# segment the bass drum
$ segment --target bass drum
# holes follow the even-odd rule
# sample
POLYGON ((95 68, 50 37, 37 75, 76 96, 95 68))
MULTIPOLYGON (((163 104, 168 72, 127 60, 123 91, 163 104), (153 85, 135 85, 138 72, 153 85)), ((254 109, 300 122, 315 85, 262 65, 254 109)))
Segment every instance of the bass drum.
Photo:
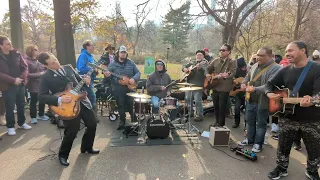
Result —
POLYGON ((170 132, 170 128, 169 124, 165 121, 161 119, 162 118, 158 116, 156 117, 151 116, 147 121, 147 129, 146 127, 147 132, 146 133, 149 139, 158 139, 156 138, 164 139, 168 137, 170 132))

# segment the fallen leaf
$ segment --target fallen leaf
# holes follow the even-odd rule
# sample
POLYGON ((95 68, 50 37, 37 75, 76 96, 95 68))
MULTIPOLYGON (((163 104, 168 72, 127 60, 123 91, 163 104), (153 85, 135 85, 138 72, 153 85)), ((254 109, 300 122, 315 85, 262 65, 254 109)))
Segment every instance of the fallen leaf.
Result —
POLYGON ((186 154, 182 154, 182 157, 186 158, 186 154))

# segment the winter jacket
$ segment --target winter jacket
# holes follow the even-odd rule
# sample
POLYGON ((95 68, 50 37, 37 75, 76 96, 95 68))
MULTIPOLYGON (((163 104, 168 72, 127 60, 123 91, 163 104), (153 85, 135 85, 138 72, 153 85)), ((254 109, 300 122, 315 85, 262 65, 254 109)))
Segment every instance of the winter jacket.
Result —
POLYGON ((27 87, 29 92, 39 92, 39 88, 40 82, 41 72, 47 71, 46 70, 46 69, 38 60, 30 58, 31 57, 26 57, 25 59, 28 65, 28 82, 27 87))
POLYGON ((200 69, 194 68, 191 72, 189 76, 187 78, 187 82, 195 85, 196 86, 203 87, 204 83, 204 81, 206 77, 205 75, 209 73, 207 71, 208 61, 205 59, 202 60, 198 62, 195 60, 194 60, 190 62, 185 65, 182 66, 182 72, 184 68, 189 68, 191 65, 196 66, 199 62, 202 63, 200 62, 206 63, 199 66, 201 67, 200 69))
MULTIPOLYGON (((115 57, 115 61, 111 62, 109 65, 108 70, 118 75, 124 75, 135 80, 136 84, 140 79, 140 76, 141 74, 136 65, 133 61, 127 58, 122 62, 119 61, 117 57, 115 57)), ((113 90, 119 88, 124 87, 123 85, 119 84, 118 79, 119 81, 119 78, 115 76, 111 75, 109 78, 111 79, 111 83, 113 90)))
POLYGON ((21 55, 19 51, 15 50, 10 51, 8 59, 3 53, 0 49, 0 91, 4 91, 8 89, 11 86, 15 86, 15 78, 19 77, 19 78, 23 79, 23 84, 25 85, 27 84, 28 66, 24 59, 21 55))
MULTIPOLYGON (((91 68, 87 66, 87 63, 95 63, 95 61, 93 57, 86 49, 82 49, 81 52, 80 56, 78 58, 76 66, 78 71, 79 71, 79 74, 82 75, 86 74, 91 68)), ((97 74, 94 72, 93 74, 92 72, 91 78, 91 82, 94 82, 94 78, 95 79, 97 74)))
MULTIPOLYGON (((146 84, 146 88, 148 92, 148 94, 152 96, 156 96, 160 98, 163 98, 167 96, 167 92, 170 92, 171 90, 171 86, 169 86, 165 91, 161 90, 161 86, 166 86, 170 84, 171 83, 171 79, 167 72, 166 71, 165 63, 163 63, 164 67, 164 69, 162 72, 156 71, 155 71, 151 74, 147 80, 146 84)), ((159 60, 154 63, 160 62, 160 60, 159 60)), ((163 62, 162 60, 161 62, 163 62)))

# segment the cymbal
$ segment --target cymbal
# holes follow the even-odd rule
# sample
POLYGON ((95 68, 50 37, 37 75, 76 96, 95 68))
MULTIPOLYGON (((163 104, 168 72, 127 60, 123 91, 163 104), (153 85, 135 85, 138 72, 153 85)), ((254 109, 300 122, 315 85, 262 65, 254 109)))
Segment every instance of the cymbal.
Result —
POLYGON ((149 99, 152 97, 146 94, 141 93, 137 93, 131 92, 133 93, 127 93, 127 95, 132 97, 145 99, 149 99))
POLYGON ((194 84, 188 83, 177 83, 177 85, 183 85, 190 86, 194 86, 194 84))
POLYGON ((194 91, 203 89, 203 87, 182 87, 184 88, 179 88, 179 90, 184 91, 194 91))

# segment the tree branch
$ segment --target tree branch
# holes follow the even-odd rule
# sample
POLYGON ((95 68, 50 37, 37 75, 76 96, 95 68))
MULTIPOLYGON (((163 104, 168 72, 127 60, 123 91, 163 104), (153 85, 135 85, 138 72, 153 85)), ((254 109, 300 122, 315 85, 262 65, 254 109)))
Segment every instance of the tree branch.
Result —
MULTIPOLYGON (((240 28, 245 20, 257 7, 261 5, 264 0, 259 0, 256 4, 249 9, 242 17, 238 23, 236 27, 238 29, 240 28)), ((251 1, 249 0, 248 0, 246 1, 251 1)))
POLYGON ((197 1, 199 5, 203 11, 204 13, 208 13, 207 14, 212 16, 220 25, 225 26, 226 26, 226 22, 224 21, 214 13, 216 12, 210 8, 205 0, 201 0, 204 7, 206 8, 207 12, 206 12, 202 6, 199 1, 200 0, 197 0, 197 1))

